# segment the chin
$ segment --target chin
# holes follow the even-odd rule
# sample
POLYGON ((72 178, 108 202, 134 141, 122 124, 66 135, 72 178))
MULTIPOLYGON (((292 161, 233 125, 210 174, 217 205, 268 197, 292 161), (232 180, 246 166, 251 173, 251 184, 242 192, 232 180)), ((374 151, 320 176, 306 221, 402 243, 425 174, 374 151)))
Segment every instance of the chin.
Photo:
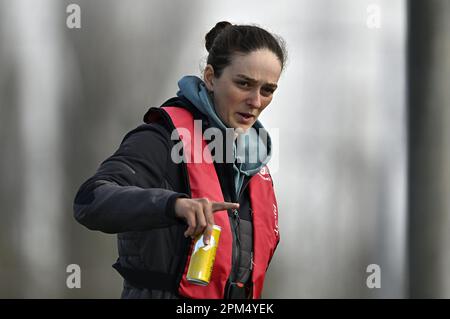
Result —
POLYGON ((253 126, 244 126, 241 125, 237 126, 236 130, 238 130, 238 133, 245 133, 253 126), (240 131, 242 132, 239 132, 240 131))
POLYGON ((247 125, 242 124, 238 122, 232 122, 230 127, 234 128, 235 130, 239 129, 240 130, 246 131, 251 128, 254 124, 255 122, 252 123, 247 125))

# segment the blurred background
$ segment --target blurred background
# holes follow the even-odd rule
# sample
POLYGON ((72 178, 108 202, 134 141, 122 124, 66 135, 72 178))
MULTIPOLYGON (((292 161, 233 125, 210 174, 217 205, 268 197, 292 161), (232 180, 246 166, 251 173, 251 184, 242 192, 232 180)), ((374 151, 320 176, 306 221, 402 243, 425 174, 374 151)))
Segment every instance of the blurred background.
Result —
POLYGON ((268 273, 263 298, 450 298, 450 175, 450 2, 445 0, 417 1, 395 0, 294 0, 278 2, 223 0, 210 1, 116 0, 0 0, 0 298, 118 298, 122 289, 122 279, 111 267, 117 257, 116 236, 90 231, 73 219, 72 202, 79 185, 94 173, 100 163, 117 149, 124 135, 142 122, 142 117, 149 106, 158 106, 176 93, 178 80, 186 74, 200 75, 206 59, 203 36, 219 21, 226 20, 238 24, 257 24, 283 37, 287 44, 289 59, 273 101, 260 118, 267 129, 278 129, 272 172, 279 205, 281 241, 268 273), (70 263, 81 267, 81 288, 68 289, 66 283, 70 263), (366 282, 371 273, 366 270, 371 263, 380 266, 381 288, 369 288, 366 282), (70 3, 80 7, 80 26, 73 28, 72 9, 70 3))

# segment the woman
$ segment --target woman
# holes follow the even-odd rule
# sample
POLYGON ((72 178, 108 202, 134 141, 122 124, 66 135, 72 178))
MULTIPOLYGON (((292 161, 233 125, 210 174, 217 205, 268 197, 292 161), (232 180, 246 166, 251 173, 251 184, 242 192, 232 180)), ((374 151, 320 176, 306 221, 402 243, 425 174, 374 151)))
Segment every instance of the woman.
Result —
POLYGON ((277 207, 271 178, 266 166, 271 154, 271 139, 257 118, 270 103, 285 62, 285 51, 281 41, 260 27, 219 22, 206 36, 206 48, 209 53, 202 80, 194 76, 183 77, 180 81, 177 96, 168 100, 159 108, 151 108, 144 116, 145 123, 127 134, 116 152, 101 164, 96 173, 81 186, 74 200, 74 214, 77 221, 90 229, 118 234, 119 258, 113 266, 124 278, 123 298, 260 298, 265 274, 279 240, 277 207), (208 245, 214 224, 221 226, 222 230, 210 283, 206 287, 187 282, 186 273, 193 247, 193 238, 203 233, 204 243, 208 245), (194 143, 200 133, 201 149, 194 143), (213 134, 205 134, 213 128, 213 134))

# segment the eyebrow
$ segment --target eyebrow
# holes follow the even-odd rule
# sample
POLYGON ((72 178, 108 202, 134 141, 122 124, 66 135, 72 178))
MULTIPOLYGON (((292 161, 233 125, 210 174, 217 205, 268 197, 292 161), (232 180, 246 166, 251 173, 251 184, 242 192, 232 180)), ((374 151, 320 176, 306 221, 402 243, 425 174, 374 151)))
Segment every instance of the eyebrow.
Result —
MULTIPOLYGON (((238 74, 237 76, 246 80, 252 83, 253 83, 253 84, 258 82, 257 80, 249 77, 243 74, 238 74)), ((274 89, 276 89, 278 87, 277 84, 273 83, 266 83, 266 85, 272 87, 274 89)))

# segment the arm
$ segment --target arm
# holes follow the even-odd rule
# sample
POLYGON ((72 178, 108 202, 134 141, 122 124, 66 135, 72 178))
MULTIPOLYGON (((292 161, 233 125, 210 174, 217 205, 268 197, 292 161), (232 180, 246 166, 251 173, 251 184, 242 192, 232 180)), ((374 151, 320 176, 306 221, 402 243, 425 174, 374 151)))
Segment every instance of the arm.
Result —
POLYGON ((170 135, 163 127, 157 124, 152 124, 141 126, 127 134, 116 152, 101 164, 94 176, 83 183, 77 193, 74 202, 74 216, 77 221, 91 230, 98 230, 108 233, 116 233, 130 231, 138 231, 171 226, 181 222, 175 216, 174 205, 177 198, 188 196, 164 188, 164 177, 166 170, 166 164, 170 157, 170 135))

